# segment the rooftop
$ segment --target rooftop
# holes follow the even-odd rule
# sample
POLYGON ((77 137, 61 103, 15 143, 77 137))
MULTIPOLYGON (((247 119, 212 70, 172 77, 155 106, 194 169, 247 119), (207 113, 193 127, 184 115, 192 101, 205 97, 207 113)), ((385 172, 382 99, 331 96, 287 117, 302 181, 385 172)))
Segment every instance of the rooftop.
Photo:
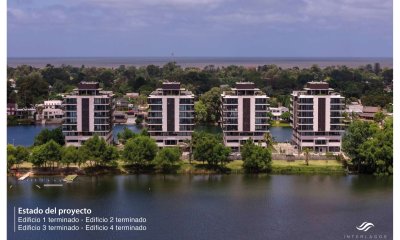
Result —
POLYGON ((380 108, 379 107, 365 106, 363 108, 363 113, 376 113, 380 111, 380 108))
POLYGON ((180 90, 180 82, 163 82, 162 87, 163 90, 180 90))
POLYGON ((252 82, 236 82, 236 89, 244 90, 245 89, 251 89, 251 90, 255 89, 255 84, 252 82))
POLYGON ((329 84, 325 82, 317 82, 311 81, 313 82, 308 82, 306 85, 306 89, 309 88, 307 89, 318 90, 332 90, 329 88, 329 84))
POLYGON ((92 90, 99 89, 99 83, 97 82, 80 82, 78 85, 78 89, 81 90, 92 90))

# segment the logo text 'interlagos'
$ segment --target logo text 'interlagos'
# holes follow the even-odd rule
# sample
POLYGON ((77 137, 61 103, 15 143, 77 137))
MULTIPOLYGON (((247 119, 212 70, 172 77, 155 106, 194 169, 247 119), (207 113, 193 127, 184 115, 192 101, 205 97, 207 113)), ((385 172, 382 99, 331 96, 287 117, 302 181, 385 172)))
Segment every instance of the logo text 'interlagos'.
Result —
POLYGON ((370 228, 374 227, 374 224, 372 223, 367 222, 363 222, 361 225, 356 227, 357 230, 363 231, 365 232, 369 230, 370 228))

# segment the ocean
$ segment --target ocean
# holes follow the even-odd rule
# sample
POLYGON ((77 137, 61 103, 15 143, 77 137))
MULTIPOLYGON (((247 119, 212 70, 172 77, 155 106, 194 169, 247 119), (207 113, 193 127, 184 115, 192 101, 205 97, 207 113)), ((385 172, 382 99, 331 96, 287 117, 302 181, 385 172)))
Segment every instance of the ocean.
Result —
POLYGON ((351 67, 357 67, 368 64, 380 63, 381 67, 386 67, 393 68, 393 58, 348 58, 328 57, 324 58, 310 57, 58 57, 18 58, 9 57, 7 61, 8 66, 13 67, 25 64, 40 68, 45 67, 48 63, 58 67, 63 64, 78 67, 84 65, 87 67, 100 67, 115 68, 121 65, 138 67, 153 64, 153 65, 162 66, 168 62, 175 61, 179 65, 183 67, 195 67, 202 68, 208 65, 213 65, 217 67, 236 65, 247 67, 255 67, 270 64, 275 64, 280 67, 285 68, 297 67, 302 68, 307 68, 315 64, 321 67, 344 65, 351 67))

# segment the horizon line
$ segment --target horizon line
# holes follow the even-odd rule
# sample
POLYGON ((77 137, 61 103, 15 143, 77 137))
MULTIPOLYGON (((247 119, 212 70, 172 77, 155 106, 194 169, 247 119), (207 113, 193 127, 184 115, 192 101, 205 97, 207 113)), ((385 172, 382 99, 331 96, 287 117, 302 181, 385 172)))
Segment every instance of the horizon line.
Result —
POLYGON ((315 58, 338 58, 347 59, 345 58, 352 59, 357 58, 361 59, 376 58, 380 58, 393 59, 393 56, 7 56, 7 59, 22 58, 273 58, 277 59, 282 58, 280 59, 288 58, 286 59, 315 58))

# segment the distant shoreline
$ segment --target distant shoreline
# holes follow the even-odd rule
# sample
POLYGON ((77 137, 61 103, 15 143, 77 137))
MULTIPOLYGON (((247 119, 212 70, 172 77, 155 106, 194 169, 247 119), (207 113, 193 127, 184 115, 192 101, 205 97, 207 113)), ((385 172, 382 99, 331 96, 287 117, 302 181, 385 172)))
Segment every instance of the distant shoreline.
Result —
POLYGON ((69 65, 80 68, 83 64, 87 67, 95 67, 116 68, 121 65, 137 67, 151 65, 162 66, 168 62, 175 61, 179 65, 183 67, 194 67, 203 68, 208 65, 213 65, 216 67, 225 67, 230 65, 234 65, 248 67, 254 67, 273 64, 283 68, 289 68, 293 67, 306 68, 311 67, 314 63, 321 67, 345 65, 349 67, 357 67, 370 64, 380 63, 382 68, 386 67, 393 68, 393 58, 377 57, 353 57, 349 58, 341 57, 334 57, 324 58, 312 57, 308 58, 304 57, 37 57, 33 58, 27 57, 9 57, 6 64, 10 67, 16 67, 20 65, 28 65, 39 68, 44 68, 47 64, 51 64, 57 67, 63 65, 69 65))

